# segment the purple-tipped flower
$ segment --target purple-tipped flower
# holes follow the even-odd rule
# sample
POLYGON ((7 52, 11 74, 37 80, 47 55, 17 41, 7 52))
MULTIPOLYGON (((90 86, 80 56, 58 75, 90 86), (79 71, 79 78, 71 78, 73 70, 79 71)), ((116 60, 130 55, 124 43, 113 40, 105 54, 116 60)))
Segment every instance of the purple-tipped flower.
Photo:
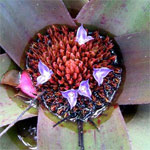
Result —
POLYGON ((91 36, 87 36, 87 33, 82 24, 78 29, 77 31, 76 40, 80 45, 84 44, 89 41, 95 39, 91 36))
POLYGON ((91 99, 92 92, 91 91, 89 85, 89 80, 84 80, 86 81, 82 81, 80 84, 78 91, 79 94, 83 96, 87 97, 91 99))
POLYGON ((53 71, 47 67, 44 63, 42 63, 41 59, 38 64, 38 68, 41 75, 38 77, 37 78, 37 85, 42 84, 46 82, 50 79, 52 74, 53 74, 53 71))
POLYGON ((72 90, 68 90, 63 92, 64 91, 61 92, 63 97, 67 99, 70 105, 71 109, 75 106, 77 102, 78 92, 77 90, 71 89, 72 90))
POLYGON ((101 67, 103 68, 96 68, 92 69, 95 70, 93 72, 93 76, 98 83, 99 87, 103 82, 103 79, 110 73, 108 72, 114 71, 106 67, 101 67))

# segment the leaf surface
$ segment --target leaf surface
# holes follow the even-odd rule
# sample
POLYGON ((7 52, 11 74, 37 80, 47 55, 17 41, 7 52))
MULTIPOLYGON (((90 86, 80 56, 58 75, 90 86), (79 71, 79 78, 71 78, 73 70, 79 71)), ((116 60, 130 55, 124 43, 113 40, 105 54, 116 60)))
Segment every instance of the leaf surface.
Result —
MULTIPOLYGON (((19 149, 16 144, 12 141, 8 134, 5 134, 0 140, 0 150, 19 150, 19 149), (8 145, 8 143, 9 143, 9 144, 8 145)), ((0 128, 0 132, 2 132, 2 130, 4 129, 0 128)), ((13 133, 12 134, 13 136, 13 133)))
POLYGON ((138 105, 137 112, 136 111, 135 115, 129 115, 128 113, 126 117, 125 115, 125 119, 128 120, 127 123, 127 127, 130 138, 131 139, 132 147, 133 150, 149 150, 150 148, 150 144, 149 140, 150 134, 150 105, 140 105, 139 107, 138 105))
POLYGON ((131 148, 130 143, 124 120, 120 111, 119 107, 117 107, 112 113, 110 119, 105 122, 101 124, 100 129, 100 133, 99 133, 95 130, 90 130, 84 135, 85 149, 92 150, 99 150, 97 149, 106 150, 104 149, 113 150, 123 150, 121 149, 130 150, 131 148))
POLYGON ((61 0, 55 0, 57 1, 51 0, 38 1, 30 0, 20 0, 22 1, 14 0, 5 0, 0 3, 0 21, 1 19, 0 28, 0 43, 3 48, 11 57, 18 65, 23 64, 22 60, 23 61, 25 61, 23 53, 29 41, 33 37, 35 33, 42 29, 46 26, 53 24, 65 24, 69 25, 74 26, 75 24, 69 14, 65 6, 61 0))
MULTIPOLYGON (((115 110, 113 106, 112 106, 102 118, 100 128, 100 132, 98 132, 94 129, 90 128, 91 129, 87 129, 90 127, 86 124, 84 124, 84 141, 85 149, 92 150, 99 150, 97 149, 105 150, 103 149, 119 150, 123 149, 130 150, 130 145, 127 132, 126 127, 121 114, 118 106, 115 110), (107 114, 108 112, 112 114, 107 114)), ((78 144, 78 139, 77 128, 74 128, 78 125, 76 123, 72 123, 68 122, 64 123, 60 126, 58 126, 54 128, 52 127, 55 123, 52 121, 46 116, 44 111, 40 108, 39 110, 38 121, 38 149, 45 149, 45 150, 49 149, 53 150, 57 149, 62 150, 68 150, 72 149, 73 150, 77 150, 79 149, 78 144)))
MULTIPOLYGON (((8 86, 0 85, 0 119, 0 127, 4 126, 10 123, 17 118, 17 117, 27 106, 28 105, 24 103, 22 98, 20 97, 15 97, 15 94, 18 92, 13 88, 8 86)), ((0 55, 0 80, 2 76, 6 71, 13 69, 16 69, 16 66, 11 60, 8 56, 7 54, 4 54, 0 55)), ((36 109, 32 108, 29 112, 26 112, 24 116, 21 118, 23 119, 31 117, 36 116, 36 109)))
POLYGON ((138 32, 143 31, 150 28, 150 1, 148 0, 92 0, 83 6, 83 7, 76 18, 76 20, 80 23, 88 24, 91 25, 96 26, 109 32, 117 36, 122 35, 128 33, 138 32))
POLYGON ((117 102, 117 103, 122 105, 127 104, 145 104, 150 103, 150 32, 146 31, 148 32, 144 32, 126 35, 118 37, 115 38, 118 44, 119 45, 123 56, 125 68, 126 68, 125 80, 122 92, 117 102))

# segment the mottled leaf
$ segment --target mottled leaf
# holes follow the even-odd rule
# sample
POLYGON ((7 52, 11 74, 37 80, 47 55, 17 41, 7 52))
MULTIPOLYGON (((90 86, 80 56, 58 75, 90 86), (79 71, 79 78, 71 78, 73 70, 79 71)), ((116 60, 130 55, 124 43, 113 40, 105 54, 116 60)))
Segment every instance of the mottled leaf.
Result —
POLYGON ((97 149, 106 150, 120 150, 124 149, 125 150, 129 150, 131 149, 128 134, 126 128, 126 124, 125 126, 124 120, 120 111, 119 107, 117 107, 112 113, 112 114, 109 120, 108 120, 102 124, 101 123, 100 129, 100 133, 95 130, 90 130, 84 134, 85 149, 92 150, 99 150, 97 149))
POLYGON ((63 0, 64 3, 70 13, 73 18, 75 18, 77 14, 78 14, 81 9, 89 0, 63 0))
POLYGON ((82 23, 91 25, 96 26, 105 30, 117 36, 120 35, 124 35, 122 34, 137 32, 145 30, 150 28, 150 1, 148 0, 91 0, 91 1, 84 5, 83 7, 76 18, 79 23, 82 23))
POLYGON ((63 128, 59 126, 58 126, 54 128, 53 129, 53 125, 56 123, 52 121, 44 114, 44 112, 40 107, 39 109, 38 118, 37 135, 37 139, 38 139, 37 143, 38 149, 49 150, 49 149, 54 150, 73 150, 78 150, 78 140, 77 133, 67 128, 63 128))
POLYGON ((0 21, 1 19, 0 28, 0 41, 1 45, 11 57, 19 66, 21 64, 24 59, 22 60, 23 53, 28 42, 33 36, 34 34, 46 26, 52 24, 67 24, 72 26, 75 25, 75 24, 69 14, 62 1, 60 0, 46 0, 42 1, 26 0, 6 0, 0 2, 0 21))
POLYGON ((149 140, 150 134, 150 105, 140 105, 139 107, 138 105, 137 111, 135 115, 131 115, 127 114, 128 115, 124 116, 127 121, 127 127, 130 138, 131 139, 132 147, 133 150, 149 150, 150 148, 150 144, 149 140))
MULTIPOLYGON (((85 149, 92 150, 96 150, 100 149, 102 150, 106 149, 117 150, 125 149, 126 150, 130 150, 130 145, 126 128, 118 106, 115 110, 112 106, 110 112, 113 114, 104 114, 106 115, 102 117, 100 128, 100 132, 94 129, 88 129, 87 124, 84 125, 84 141, 85 149)), ((78 144, 78 138, 77 129, 73 126, 77 126, 77 124, 68 122, 60 126, 58 126, 54 128, 52 127, 55 123, 48 118, 40 107, 39 111, 38 120, 38 149, 49 149, 53 150, 57 149, 62 150, 68 150, 72 149, 73 150, 77 150, 79 149, 78 144), (68 127, 69 125, 70 123, 70 127, 68 127)))
MULTIPOLYGON (((0 85, 0 127, 1 127, 8 124, 17 118, 18 115, 26 108, 27 104, 24 103, 22 98, 20 97, 15 97, 15 94, 18 92, 13 88, 8 86, 0 85)), ((6 71, 7 71, 11 69, 15 69, 16 67, 16 66, 10 59, 7 54, 4 54, 0 55, 0 80, 2 76, 6 71)), ((23 119, 35 116, 36 114, 36 109, 32 109, 24 115, 22 119, 23 119)))
POLYGON ((122 36, 116 38, 116 40, 119 45, 121 49, 122 54, 124 59, 124 63, 126 70, 125 80, 122 93, 121 94, 118 101, 118 104, 143 104, 150 103, 150 32, 147 31, 147 32, 138 33, 122 36))

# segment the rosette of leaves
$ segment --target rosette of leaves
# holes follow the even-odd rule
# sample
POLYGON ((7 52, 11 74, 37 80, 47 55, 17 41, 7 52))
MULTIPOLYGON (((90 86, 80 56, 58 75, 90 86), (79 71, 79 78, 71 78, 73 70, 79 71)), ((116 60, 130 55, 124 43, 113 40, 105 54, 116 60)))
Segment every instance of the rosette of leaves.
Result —
MULTIPOLYGON (((103 0, 79 1, 72 1, 72 5, 69 1, 65 0, 65 4, 60 0, 35 1, 23 0, 19 1, 15 0, 6 0, 0 2, 0 44, 6 53, 0 55, 0 80, 4 73, 10 70, 14 69, 19 71, 24 69, 25 58, 23 56, 26 45, 36 32, 48 25, 57 24, 64 24, 72 26, 76 26, 75 22, 85 24, 92 30, 98 28, 115 39, 121 50, 123 56, 126 73, 123 89, 115 105, 110 107, 106 114, 97 119, 96 122, 100 122, 99 126, 100 132, 99 132, 85 124, 84 127, 85 131, 84 136, 85 149, 91 150, 104 149, 123 149, 127 150, 132 149, 139 150, 143 149, 145 150, 150 148, 149 139, 150 119, 149 115, 150 109, 150 60, 149 52, 150 54, 150 11, 150 0, 126 0, 115 0, 111 1, 103 0), (118 105, 139 105, 136 114, 132 118, 129 116, 125 117, 126 123, 118 105), (70 14, 68 10, 72 11, 70 14), (69 9, 67 10, 66 5, 69 9)), ((78 137, 74 123, 65 123, 53 129, 56 119, 48 115, 39 105, 37 108, 33 108, 24 115, 21 119, 25 119, 38 116, 37 133, 37 146, 39 150, 60 149, 72 149, 74 150, 79 149, 78 144, 78 137)), ((24 94, 20 96, 14 88, 8 86, 0 85, 0 127, 6 126, 16 119, 19 114, 28 106, 25 102, 24 94), (17 93, 19 96, 15 96, 17 93)), ((10 140, 9 136, 5 135, 0 140, 0 149, 17 149, 16 145, 10 140), (10 141, 11 144, 6 144, 10 141)), ((11 78, 15 79, 12 85, 18 84, 17 75, 17 71, 12 73, 11 78)))

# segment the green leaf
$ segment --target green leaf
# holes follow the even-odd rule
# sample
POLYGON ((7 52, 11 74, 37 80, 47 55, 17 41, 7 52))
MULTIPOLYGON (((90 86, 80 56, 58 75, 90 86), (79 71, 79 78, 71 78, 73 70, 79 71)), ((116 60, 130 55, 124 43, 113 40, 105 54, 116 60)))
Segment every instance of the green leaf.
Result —
POLYGON ((9 70, 16 69, 18 69, 17 65, 15 65, 15 63, 11 60, 7 54, 0 54, 0 82, 4 74, 5 73, 9 70))
MULTIPOLYGON (((109 111, 105 111, 105 115, 99 118, 101 119, 100 132, 98 132, 94 129, 90 127, 90 129, 88 123, 84 124, 84 141, 85 149, 91 150, 106 149, 117 150, 121 149, 130 150, 130 145, 127 132, 126 129, 119 107, 118 106, 115 110, 113 106, 109 108, 109 111)), ((57 149, 62 150, 68 150, 72 149, 73 150, 77 150, 79 149, 78 144, 78 139, 77 128, 74 127, 78 125, 76 123, 72 123, 68 122, 64 123, 61 125, 54 128, 52 126, 56 123, 52 121, 46 116, 44 111, 40 108, 39 110, 38 121, 38 149, 49 149, 53 150, 57 149)))
MULTIPOLYGON (((4 126, 10 123, 17 118, 17 117, 27 106, 28 105, 24 103, 22 98, 20 97, 15 97, 15 94, 18 92, 13 88, 8 86, 0 85, 0 93, 1 91, 0 100, 0 127, 4 126)), ((0 80, 2 76, 6 71, 13 69, 16 69, 16 65, 11 61, 7 54, 3 54, 1 55, 0 56, 0 80)), ((31 117, 36 116, 37 111, 34 108, 32 109, 24 115, 22 119, 28 118, 31 117)))
MULTIPOLYGON (((19 149, 16 144, 12 141, 8 134, 5 134, 0 140, 0 150, 19 150, 19 149), (9 144, 8 145, 8 143, 9 143, 9 144)), ((0 132, 4 129, 0 128, 0 132)), ((13 131, 12 130, 11 134, 14 135, 13 131)), ((10 131, 9 130, 9 132, 10 132, 10 131)))
POLYGON ((91 0, 89 3, 85 4, 85 5, 81 10, 76 18, 76 20, 80 23, 88 24, 91 25, 96 26, 110 32, 111 33, 117 36, 119 35, 123 35, 123 34, 136 32, 143 31, 150 28, 150 1, 148 0, 91 0))
POLYGON ((63 0, 64 3, 70 13, 70 15, 74 18, 75 18, 77 14, 78 14, 81 9, 89 0, 63 0))
POLYGON ((27 45, 29 40, 31 40, 31 39, 35 33, 47 26, 51 24, 67 24, 72 26, 76 25, 75 24, 69 14, 62 1, 60 0, 55 0, 57 1, 51 0, 38 1, 30 0, 20 0, 22 1, 14 0, 3 0, 5 1, 1 1, 0 6, 1 13, 0 14, 0 21, 1 19, 0 28, 0 43, 3 48, 19 66, 21 64, 26 60, 21 58, 23 58, 23 53, 27 45))
POLYGON ((126 128, 126 126, 124 122, 124 120, 120 111, 119 107, 117 107, 113 112, 109 120, 108 120, 102 124, 101 123, 100 129, 100 133, 99 133, 95 130, 89 130, 89 131, 85 133, 84 138, 85 145, 85 149, 92 150, 104 149, 109 150, 119 150, 123 149, 125 150, 129 150, 131 149, 128 134, 126 128))
POLYGON ((37 145, 38 149, 49 150, 49 149, 54 150, 73 150, 78 150, 78 140, 77 133, 67 128, 63 128, 58 126, 54 128, 53 129, 53 125, 56 123, 52 121, 45 115, 43 110, 41 109, 43 108, 39 108, 38 118, 37 133, 37 140, 38 138, 37 145), (68 142, 72 141, 71 142, 71 143, 68 142))
POLYGON ((124 64, 126 68, 126 73, 125 80, 122 92, 117 102, 117 103, 122 105, 125 104, 145 104, 150 103, 150 55, 150 32, 147 31, 147 32, 138 33, 127 35, 122 36, 118 37, 115 38, 120 47, 124 60, 124 64))
POLYGON ((150 105, 140 105, 139 107, 138 105, 137 111, 135 115, 128 115, 128 113, 125 117, 126 120, 130 120, 127 123, 127 127, 130 138, 131 139, 132 147, 133 150, 149 150, 150 148, 150 144, 149 140, 150 134, 150 105))

